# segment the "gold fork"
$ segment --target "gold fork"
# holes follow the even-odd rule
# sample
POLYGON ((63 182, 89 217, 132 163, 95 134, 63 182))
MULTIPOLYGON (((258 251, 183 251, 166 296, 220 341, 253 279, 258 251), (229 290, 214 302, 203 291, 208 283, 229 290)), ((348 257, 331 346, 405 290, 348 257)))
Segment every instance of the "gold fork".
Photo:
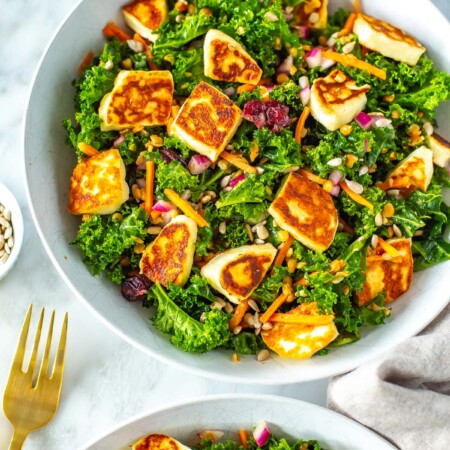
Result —
POLYGON ((14 427, 14 431, 9 450, 20 450, 29 433, 47 424, 53 417, 58 406, 63 376, 67 335, 68 313, 65 314, 64 321, 52 371, 49 375, 50 355, 55 312, 52 312, 48 335, 42 360, 37 377, 35 372, 44 315, 44 308, 42 309, 27 371, 23 371, 25 351, 32 312, 32 305, 30 305, 22 330, 5 391, 3 401, 3 406, 5 414, 14 427))

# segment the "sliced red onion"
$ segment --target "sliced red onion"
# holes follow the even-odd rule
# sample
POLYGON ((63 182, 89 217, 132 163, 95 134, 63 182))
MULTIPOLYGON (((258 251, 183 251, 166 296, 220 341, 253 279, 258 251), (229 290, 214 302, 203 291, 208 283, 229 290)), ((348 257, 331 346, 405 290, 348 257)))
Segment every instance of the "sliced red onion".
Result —
POLYGON ((313 48, 307 53, 306 57, 306 61, 309 68, 313 68, 316 67, 321 66, 322 60, 321 49, 319 48, 313 48))
POLYGON ((207 157, 203 155, 194 155, 191 159, 188 164, 188 169, 192 175, 197 175, 202 173, 206 171, 208 167, 212 164, 212 161, 207 157))
POLYGON ((338 185, 336 185, 332 187, 332 188, 329 192, 329 194, 335 197, 338 197, 340 192, 340 186, 338 185))
POLYGON ((329 176, 329 180, 331 181, 334 186, 338 185, 341 180, 342 180, 342 173, 337 169, 333 169, 329 176))
POLYGON ((301 76, 298 81, 300 87, 303 89, 306 87, 310 87, 310 83, 309 78, 305 75, 303 76, 301 76))
POLYGON ((228 96, 233 96, 235 93, 235 88, 233 87, 228 87, 223 90, 223 93, 228 96))
POLYGON ((363 112, 361 112, 355 117, 355 121, 359 124, 358 125, 365 130, 369 129, 373 124, 373 120, 372 117, 367 114, 363 112))
POLYGON ((340 158, 333 158, 327 162, 327 166, 328 165, 332 167, 337 167, 341 165, 342 163, 342 159, 340 158))
POLYGON ((271 92, 273 89, 275 85, 274 84, 270 84, 265 86, 268 92, 271 92))
POLYGON ((327 58, 323 58, 322 57, 320 66, 325 70, 331 67, 336 64, 336 61, 327 58))
POLYGON ((305 106, 309 103, 311 96, 311 91, 309 87, 307 86, 303 88, 300 93, 300 98, 303 105, 304 106, 305 106))
POLYGON ((282 74, 290 74, 290 70, 293 65, 294 61, 292 55, 287 56, 285 59, 279 66, 277 70, 277 73, 282 74))
POLYGON ((166 213, 170 211, 174 208, 172 204, 168 202, 163 200, 159 200, 153 205, 152 210, 158 211, 159 212, 166 213))
POLYGON ((310 34, 310 30, 309 27, 305 26, 295 26, 294 28, 296 29, 298 34, 301 39, 306 39, 308 38, 310 34))
POLYGON ((253 435, 255 439, 256 444, 260 447, 264 446, 267 442, 270 436, 270 431, 265 420, 260 420, 257 425, 254 431, 253 430, 253 435))
POLYGON ((113 144, 114 149, 115 148, 117 148, 124 142, 125 138, 124 135, 122 135, 116 139, 113 144))
POLYGON ((383 128, 387 127, 389 128, 393 128, 391 124, 391 120, 390 120, 386 118, 382 118, 375 120, 375 127, 379 128, 383 128))
POLYGON ((136 183, 139 187, 140 188, 144 188, 146 184, 146 183, 145 179, 141 178, 137 179, 136 178, 136 183))
POLYGON ((230 181, 229 184, 230 187, 233 188, 241 181, 245 180, 246 176, 243 174, 239 176, 230 181))
POLYGON ((365 153, 367 153, 369 148, 368 145, 369 144, 368 139, 365 138, 363 142, 363 148, 365 153))
POLYGON ((202 440, 206 438, 208 438, 215 442, 222 438, 224 436, 224 432, 220 431, 210 430, 204 430, 198 433, 197 432, 198 437, 202 440))
POLYGON ((364 189, 362 185, 354 181, 350 180, 346 180, 347 185, 351 191, 352 191, 357 194, 362 194, 364 189))

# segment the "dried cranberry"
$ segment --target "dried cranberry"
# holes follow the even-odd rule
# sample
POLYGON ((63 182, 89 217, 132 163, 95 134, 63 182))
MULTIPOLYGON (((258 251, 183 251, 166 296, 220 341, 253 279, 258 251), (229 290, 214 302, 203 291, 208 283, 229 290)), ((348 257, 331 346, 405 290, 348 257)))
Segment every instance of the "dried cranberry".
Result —
POLYGON ((244 107, 242 116, 245 119, 255 124, 258 129, 265 127, 275 133, 279 133, 284 128, 290 125, 291 122, 289 118, 289 108, 286 106, 275 100, 271 100, 267 102, 263 102, 258 100, 250 100, 244 107))
POLYGON ((130 302, 141 301, 145 300, 147 293, 151 283, 149 279, 139 275, 126 278, 122 283, 121 288, 121 293, 124 298, 130 302))

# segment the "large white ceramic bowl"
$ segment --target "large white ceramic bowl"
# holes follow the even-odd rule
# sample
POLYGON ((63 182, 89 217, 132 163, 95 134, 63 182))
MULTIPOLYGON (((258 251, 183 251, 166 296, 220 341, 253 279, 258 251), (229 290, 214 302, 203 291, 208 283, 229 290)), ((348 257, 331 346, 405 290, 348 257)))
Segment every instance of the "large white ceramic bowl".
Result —
POLYGON ((131 420, 120 426, 106 435, 88 444, 83 450, 128 450, 132 444, 144 436, 153 433, 168 434, 188 446, 198 443, 197 433, 206 429, 224 431, 224 439, 237 440, 238 429, 252 430, 260 419, 266 420, 272 433, 278 437, 284 437, 291 443, 299 439, 307 440, 316 439, 326 450, 395 450, 393 446, 358 423, 330 410, 297 400, 274 396, 248 395, 223 395, 221 396, 210 396, 167 407, 131 420))
MULTIPOLYGON (((243 357, 239 363, 232 362, 230 351, 214 351, 207 354, 187 354, 176 349, 163 334, 153 328, 148 319, 149 311, 136 304, 126 302, 121 296, 118 288, 107 280, 93 277, 85 265, 77 248, 68 244, 74 239, 80 219, 67 213, 66 209, 69 178, 76 162, 74 152, 64 143, 66 134, 61 125, 62 118, 73 117, 73 103, 74 91, 71 84, 76 75, 77 66, 88 50, 100 51, 104 43, 101 28, 111 19, 122 24, 119 9, 126 0, 85 0, 77 6, 58 31, 44 56, 37 74, 29 101, 25 129, 25 165, 28 188, 28 197, 34 220, 47 252, 63 278, 85 305, 116 333, 149 355, 180 368, 217 379, 243 383, 276 384, 313 380, 348 371, 381 353, 424 328, 448 303, 450 290, 450 264, 446 263, 415 275, 413 284, 408 293, 394 303, 392 317, 385 326, 367 329, 359 342, 332 351, 326 356, 299 361, 274 357, 262 364, 253 357, 243 357)), ((414 34, 428 48, 430 57, 436 61, 438 67, 450 71, 450 25, 428 0, 377 0, 363 3, 367 13, 390 21, 414 34)), ((443 108, 440 121, 443 134, 450 138, 450 110, 443 108)))

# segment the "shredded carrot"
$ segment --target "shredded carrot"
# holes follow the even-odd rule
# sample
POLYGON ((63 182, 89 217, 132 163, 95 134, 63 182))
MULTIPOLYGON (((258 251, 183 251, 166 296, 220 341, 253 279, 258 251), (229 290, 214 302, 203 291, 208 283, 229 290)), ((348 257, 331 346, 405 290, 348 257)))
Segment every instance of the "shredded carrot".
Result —
POLYGON ((311 181, 315 182, 322 185, 326 183, 328 180, 318 177, 308 170, 303 169, 299 169, 298 172, 307 178, 311 181))
POLYGON ((323 325, 331 323, 334 319, 334 315, 304 315, 292 314, 278 313, 274 313, 270 319, 270 322, 286 323, 291 324, 319 325, 323 325))
POLYGON ((297 286, 301 285, 307 287, 309 286, 309 283, 303 278, 298 280, 294 283, 293 282, 293 286, 297 286))
POLYGON ((248 442, 247 444, 248 438, 248 436, 246 431, 242 429, 240 429, 238 435, 239 433, 239 439, 241 444, 244 448, 248 448, 248 442))
POLYGON ((169 199, 171 201, 185 214, 196 222, 198 226, 203 227, 209 226, 205 219, 198 214, 192 207, 189 203, 180 197, 176 192, 171 189, 164 189, 164 193, 169 199))
POLYGON ((83 142, 79 142, 81 143, 78 143, 78 148, 81 152, 90 157, 98 155, 100 153, 98 150, 91 146, 83 142))
POLYGON ((387 79, 386 78, 386 71, 385 71, 357 58, 351 54, 343 54, 331 51, 322 50, 322 56, 342 64, 346 66, 354 67, 363 70, 367 71, 373 75, 383 80, 387 79))
POLYGON ((240 324, 249 308, 248 300, 244 300, 238 304, 233 315, 228 324, 228 327, 231 332, 235 328, 240 324))
POLYGON ((354 192, 348 187, 347 183, 344 180, 339 183, 339 185, 350 198, 354 201, 364 206, 365 206, 372 211, 373 211, 374 208, 372 204, 363 197, 360 195, 354 192))
POLYGON ((306 106, 303 110, 296 126, 295 133, 295 140, 299 146, 300 145, 301 145, 302 134, 303 132, 305 123, 310 113, 310 108, 306 106))
POLYGON ((95 54, 91 51, 89 51, 85 56, 81 62, 77 70, 78 75, 82 75, 87 66, 90 64, 93 59, 94 55, 95 54))
POLYGON ((352 32, 355 21, 357 17, 357 14, 353 13, 351 13, 348 17, 345 23, 343 28, 339 32, 337 37, 341 37, 347 35, 352 32))
POLYGON ((146 173, 145 196, 145 210, 150 217, 153 205, 154 189, 155 164, 154 161, 146 161, 146 173))
POLYGON ((278 252, 275 259, 273 263, 273 267, 277 266, 282 264, 285 258, 288 251, 295 239, 290 234, 288 238, 284 243, 278 252))
POLYGON ((359 14, 361 13, 360 1, 358 0, 354 0, 354 8, 356 13, 359 14))
POLYGON ((111 21, 107 23, 107 24, 103 29, 103 33, 107 38, 112 37, 116 37, 118 40, 123 41, 131 40, 132 39, 130 35, 125 31, 113 22, 111 21))
POLYGON ((283 293, 276 298, 268 308, 260 317, 260 322, 264 324, 265 323, 269 321, 274 313, 284 304, 287 298, 287 296, 283 293))
POLYGON ((385 252, 394 257, 396 257, 400 256, 400 254, 398 250, 390 244, 380 237, 378 237, 378 243, 385 252))
POLYGON ((347 233, 353 236, 354 232, 353 228, 349 225, 340 217, 339 216, 339 221, 342 226, 342 230, 347 233))
POLYGON ((257 88, 257 85, 247 84, 243 84, 237 88, 237 92, 240 96, 243 92, 251 92, 257 88))
POLYGON ((240 155, 238 155, 232 154, 226 151, 222 151, 220 155, 222 158, 230 163, 235 166, 246 172, 255 174, 257 173, 257 169, 249 164, 248 163, 245 158, 240 155))
POLYGON ((250 161, 253 162, 257 157, 259 153, 259 147, 255 139, 252 144, 253 144, 250 153, 250 161))
POLYGON ((153 55, 146 41, 139 33, 135 33, 133 37, 133 39, 139 42, 143 45, 145 53, 146 53, 147 57, 147 63, 148 67, 152 70, 158 70, 158 66, 152 61, 153 55))

